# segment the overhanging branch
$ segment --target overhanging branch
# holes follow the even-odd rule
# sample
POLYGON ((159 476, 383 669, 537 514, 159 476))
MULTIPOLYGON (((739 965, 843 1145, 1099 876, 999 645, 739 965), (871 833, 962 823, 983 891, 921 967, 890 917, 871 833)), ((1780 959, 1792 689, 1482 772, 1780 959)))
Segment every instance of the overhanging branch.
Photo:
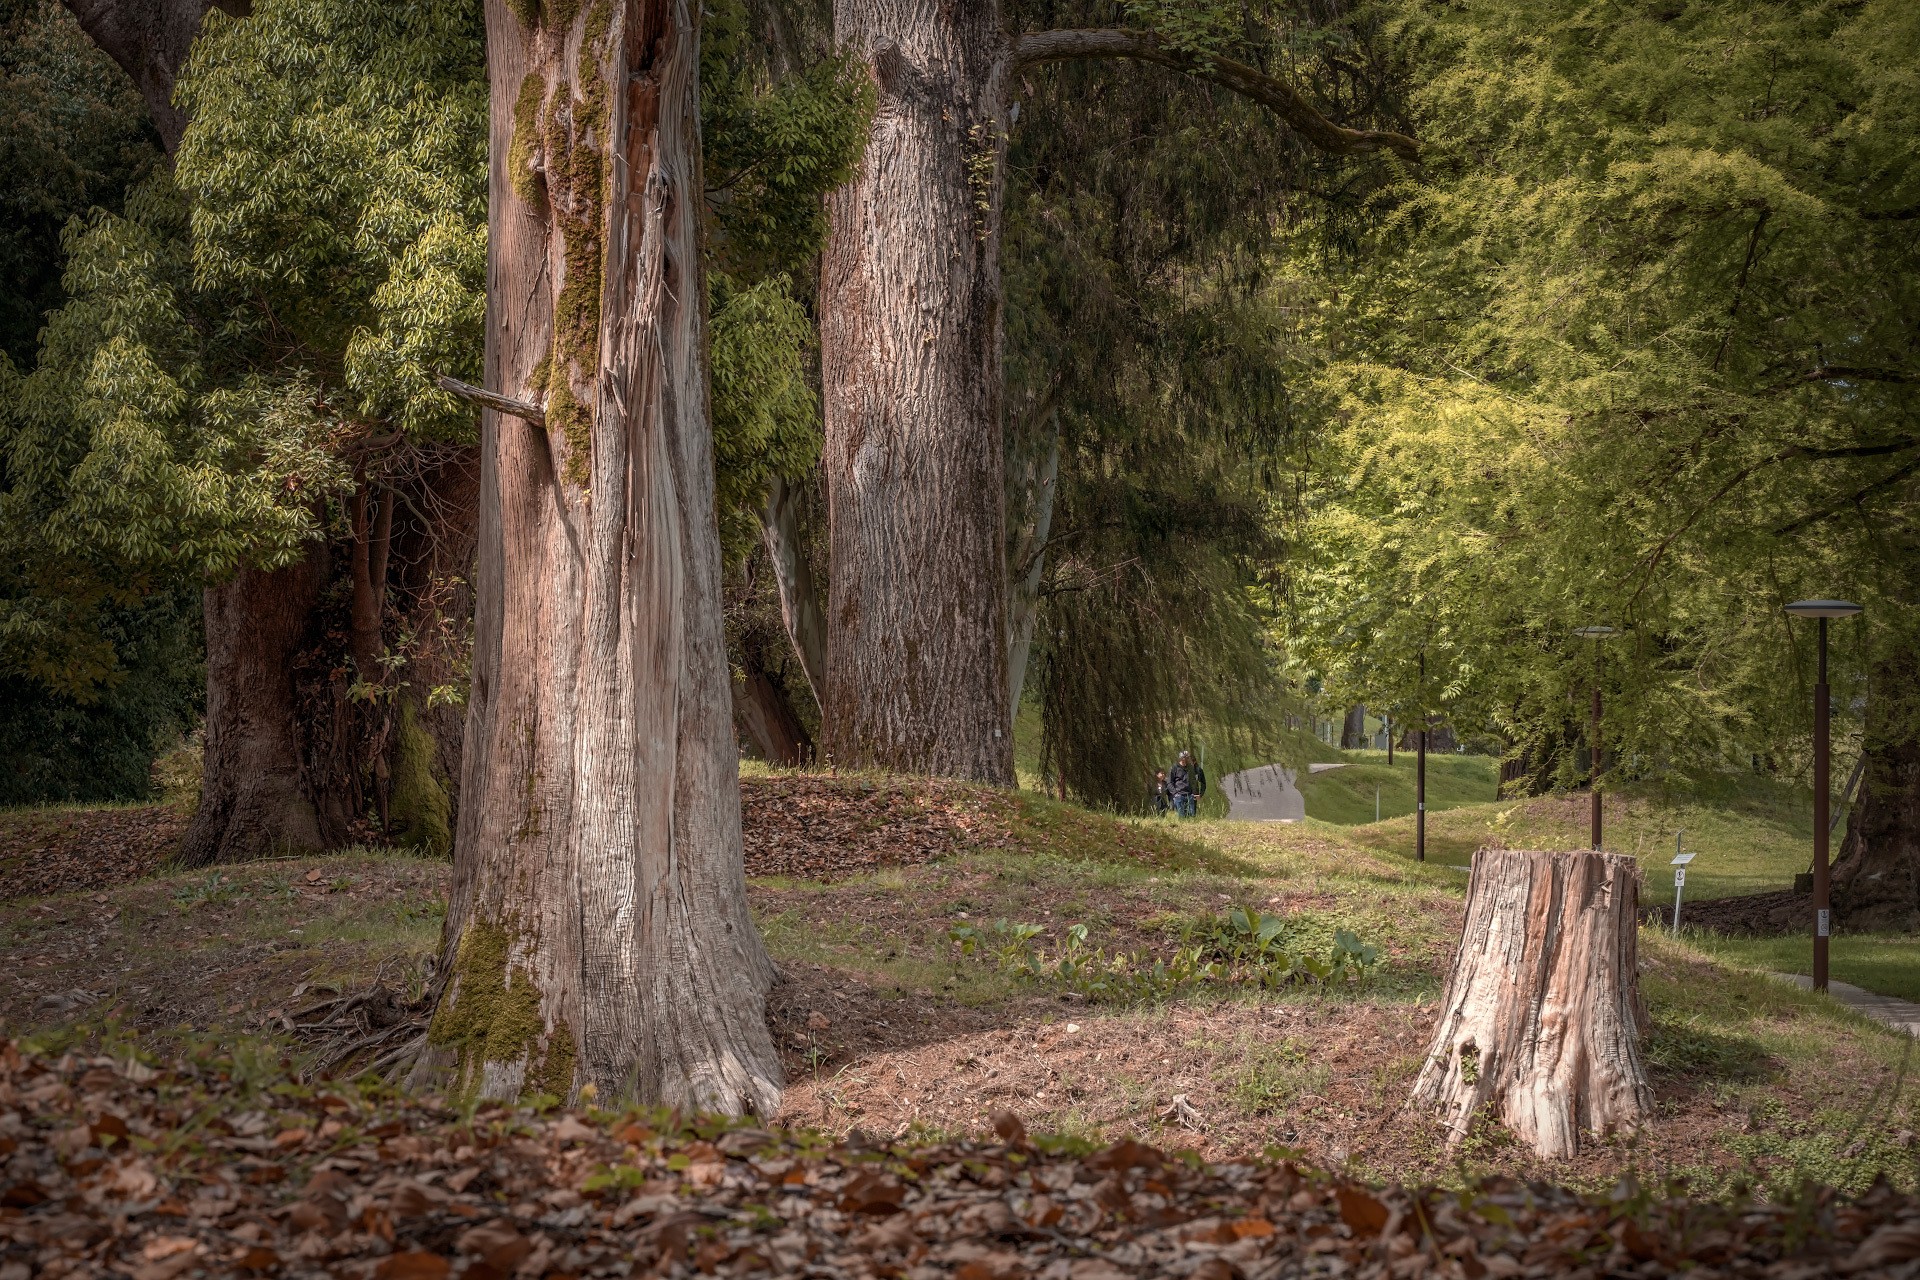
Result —
POLYGON ((542 429, 546 427, 544 409, 539 405, 486 390, 442 374, 435 377, 435 382, 438 387, 457 398, 506 415, 516 417, 542 429))
POLYGON ((1336 154, 1357 154, 1388 150, 1413 163, 1419 160, 1419 144, 1415 139, 1396 132, 1348 129, 1329 120, 1291 86, 1244 63, 1220 56, 1205 61, 1166 47, 1152 34, 1118 29, 1070 29, 1029 34, 1019 38, 1012 51, 1014 71, 1050 61, 1127 58, 1155 63, 1217 84, 1265 106, 1315 146, 1336 154))

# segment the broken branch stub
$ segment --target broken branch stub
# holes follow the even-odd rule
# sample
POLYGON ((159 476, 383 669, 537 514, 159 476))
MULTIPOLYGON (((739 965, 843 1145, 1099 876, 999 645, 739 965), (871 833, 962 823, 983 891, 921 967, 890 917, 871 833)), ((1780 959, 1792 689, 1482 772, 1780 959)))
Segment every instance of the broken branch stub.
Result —
POLYGON ((1442 1115, 1451 1145, 1463 1139, 1476 1114, 1489 1104, 1514 1134, 1545 1158, 1565 1158, 1576 1154, 1582 1133, 1633 1132, 1651 1112, 1652 1098, 1638 1041, 1647 1021, 1637 982, 1638 870, 1632 858, 1590 851, 1546 852, 1482 848, 1474 855, 1463 931, 1434 1035, 1411 1100, 1442 1115))

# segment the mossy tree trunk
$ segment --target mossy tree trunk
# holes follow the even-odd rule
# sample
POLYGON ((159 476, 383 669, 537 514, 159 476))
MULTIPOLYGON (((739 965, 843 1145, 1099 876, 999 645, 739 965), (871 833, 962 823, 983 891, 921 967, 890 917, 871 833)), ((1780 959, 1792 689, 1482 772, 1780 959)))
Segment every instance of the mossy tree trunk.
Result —
POLYGON ((777 1105, 781 1075, 763 1011, 773 971, 747 912, 715 518, 699 219, 703 201, 697 109, 698 9, 688 0, 488 1, 492 125, 486 386, 533 407, 517 418, 484 412, 475 642, 462 793, 445 946, 449 974, 415 1078, 494 1098, 535 1090, 566 1096, 591 1081, 603 1095, 766 1115, 777 1105))
POLYGON ((1474 856, 1462 934, 1427 1060, 1413 1087, 1413 1102, 1442 1114, 1451 1144, 1463 1139, 1484 1109, 1489 1109, 1543 1158, 1567 1158, 1577 1153, 1582 1133, 1632 1132, 1651 1114, 1653 1101, 1638 1043, 1646 1021, 1637 981, 1638 870, 1632 858, 1590 851, 1543 852, 1482 848, 1474 856))

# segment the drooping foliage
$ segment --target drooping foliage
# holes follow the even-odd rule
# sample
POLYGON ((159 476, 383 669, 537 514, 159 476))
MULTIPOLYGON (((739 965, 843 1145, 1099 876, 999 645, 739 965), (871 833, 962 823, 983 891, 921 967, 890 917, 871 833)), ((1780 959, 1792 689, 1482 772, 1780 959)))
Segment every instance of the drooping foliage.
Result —
POLYGON ((1440 711, 1465 728, 1494 727, 1517 745, 1537 786, 1577 780, 1590 684, 1606 689, 1606 734, 1629 772, 1754 761, 1805 739, 1812 631, 1780 611, 1794 597, 1848 596, 1868 605, 1867 622, 1836 634, 1836 705, 1862 695, 1913 720, 1909 682, 1865 677, 1914 645, 1920 550, 1914 503, 1920 474, 1919 163, 1911 143, 1920 120, 1920 17, 1910 5, 1731 4, 1710 0, 1647 8, 1477 1, 1408 16, 1398 34, 1418 55, 1415 105, 1429 166, 1381 198, 1382 221, 1343 277, 1321 341, 1334 353, 1321 381, 1336 423, 1294 532, 1301 554, 1288 585, 1295 647, 1335 700, 1440 711), (1596 644, 1571 632, 1597 623, 1624 633, 1596 644))
MULTIPOLYGON (((1061 448, 1030 691, 1043 708, 1045 773, 1088 801, 1137 809, 1154 768, 1180 746, 1213 741, 1215 758, 1272 756, 1293 700, 1271 632, 1270 568, 1284 552, 1266 516, 1272 493, 1291 488, 1312 416, 1312 280, 1303 288, 1291 256, 1313 257, 1384 179, 1384 162, 1335 160, 1302 143, 1255 103, 1151 65, 1087 63, 1049 67, 1025 81, 1008 163, 1007 234, 1009 454, 1019 457, 1061 448)), ((1201 56, 1231 55, 1290 78, 1330 116, 1352 124, 1395 123, 1396 70, 1374 23, 1334 5, 1228 15, 1203 6, 1137 6, 1124 17, 1201 56)), ((1041 6, 1025 19, 1036 28, 1099 25, 1109 14, 1067 6, 1041 6)), ((1015 590, 1030 551, 1021 549, 1021 516, 1037 495, 1012 493, 1015 590)), ((1018 486, 1032 468, 1009 467, 1018 486)))

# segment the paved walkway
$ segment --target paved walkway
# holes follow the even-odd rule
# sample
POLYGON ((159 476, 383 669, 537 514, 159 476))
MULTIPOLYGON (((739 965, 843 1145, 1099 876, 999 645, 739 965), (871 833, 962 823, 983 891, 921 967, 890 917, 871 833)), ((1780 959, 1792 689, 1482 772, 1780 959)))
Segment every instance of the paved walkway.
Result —
POLYGON ((1221 785, 1229 804, 1229 818, 1234 820, 1296 822, 1305 818, 1304 798, 1295 782, 1295 771, 1276 763, 1225 775, 1221 785))
MULTIPOLYGON (((1304 799, 1296 784, 1297 772, 1276 763, 1227 775, 1222 780, 1229 805, 1229 817, 1234 820, 1296 822, 1305 818, 1304 799)), ((1344 762, 1315 762, 1308 766, 1310 774, 1345 767, 1344 762)))
MULTIPOLYGON (((1878 994, 1848 983, 1830 980, 1829 993, 1833 998, 1874 1020, 1911 1036, 1920 1036, 1920 1005, 1900 998, 1878 994)), ((1805 990, 1813 989, 1811 976, 1773 973, 1772 977, 1794 984, 1805 990)))

